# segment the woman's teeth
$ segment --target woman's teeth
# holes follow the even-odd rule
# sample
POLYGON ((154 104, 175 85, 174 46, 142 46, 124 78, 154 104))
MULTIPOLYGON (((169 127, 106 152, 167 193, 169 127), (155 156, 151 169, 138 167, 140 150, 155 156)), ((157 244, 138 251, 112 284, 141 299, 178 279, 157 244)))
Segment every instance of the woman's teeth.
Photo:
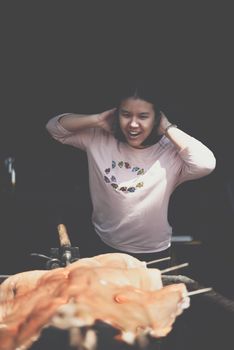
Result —
POLYGON ((139 135, 141 133, 139 132, 131 132, 127 133, 132 137, 135 137, 139 135))

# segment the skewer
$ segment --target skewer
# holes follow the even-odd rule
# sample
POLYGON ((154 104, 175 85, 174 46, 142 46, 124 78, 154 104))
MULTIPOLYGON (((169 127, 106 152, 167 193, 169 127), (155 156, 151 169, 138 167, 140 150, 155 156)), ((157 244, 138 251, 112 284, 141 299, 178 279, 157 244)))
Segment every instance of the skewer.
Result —
POLYGON ((5 279, 13 275, 0 275, 0 279, 5 279))
POLYGON ((189 263, 184 263, 179 265, 178 265, 168 268, 167 268, 163 270, 161 270, 161 274, 175 270, 177 270, 177 269, 185 267, 189 265, 189 263))
POLYGON ((186 296, 192 296, 197 294, 204 293, 208 292, 212 290, 212 288, 201 288, 203 289, 199 289, 194 291, 188 292, 186 296))
POLYGON ((172 258, 170 257, 166 257, 164 258, 158 259, 147 262, 146 261, 146 265, 149 265, 163 261, 169 260, 172 258))
POLYGON ((5 280, 11 276, 12 275, 0 275, 0 284, 5 281, 5 280))

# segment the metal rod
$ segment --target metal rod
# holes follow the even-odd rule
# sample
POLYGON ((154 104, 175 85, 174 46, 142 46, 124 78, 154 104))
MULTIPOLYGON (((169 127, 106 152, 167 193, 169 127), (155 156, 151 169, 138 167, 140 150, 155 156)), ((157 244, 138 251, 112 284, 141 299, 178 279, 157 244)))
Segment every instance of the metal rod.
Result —
POLYGON ((0 279, 5 279, 12 276, 13 275, 0 275, 0 279))
POLYGON ((185 267, 189 265, 189 263, 184 263, 179 265, 178 265, 162 270, 161 269, 161 274, 164 273, 168 272, 181 268, 185 267))
POLYGON ((0 286, 2 282, 3 283, 7 278, 11 277, 11 275, 0 275, 0 286))
POLYGON ((147 262, 146 263, 147 267, 149 265, 163 261, 169 260, 172 258, 170 257, 166 257, 164 258, 158 259, 147 262))
POLYGON ((201 289, 200 289, 193 291, 187 293, 186 296, 192 296, 197 294, 204 293, 208 292, 212 290, 212 288, 203 288, 201 289))

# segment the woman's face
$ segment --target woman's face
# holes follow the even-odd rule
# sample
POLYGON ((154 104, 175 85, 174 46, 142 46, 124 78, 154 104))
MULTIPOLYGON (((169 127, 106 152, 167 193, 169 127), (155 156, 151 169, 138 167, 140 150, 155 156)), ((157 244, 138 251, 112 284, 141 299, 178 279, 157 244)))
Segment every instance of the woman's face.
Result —
POLYGON ((152 104, 146 101, 139 99, 129 98, 121 102, 119 110, 119 117, 120 127, 126 139, 127 143, 131 146, 135 148, 145 148, 142 144, 147 138, 150 134, 155 124, 155 113, 154 108, 152 104))

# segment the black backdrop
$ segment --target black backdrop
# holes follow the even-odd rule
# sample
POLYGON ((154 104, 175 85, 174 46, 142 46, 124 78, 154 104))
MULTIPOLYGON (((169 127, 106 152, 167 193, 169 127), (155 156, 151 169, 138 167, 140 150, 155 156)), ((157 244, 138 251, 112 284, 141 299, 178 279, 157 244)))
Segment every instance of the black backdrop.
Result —
POLYGON ((215 153, 217 160, 217 168, 209 177, 185 184, 174 193, 170 207, 170 218, 177 234, 191 234, 197 239, 201 239, 206 248, 199 272, 213 277, 212 282, 216 279, 218 270, 221 290, 224 282, 229 289, 232 284, 223 277, 223 271, 231 271, 232 259, 234 192, 232 118, 233 54, 231 48, 233 40, 233 24, 228 2, 216 5, 212 2, 126 1, 102 1, 98 2, 66 1, 35 2, 25 1, 5 1, 0 4, 1 28, 1 113, 0 146, 1 173, 4 173, 4 160, 8 157, 15 157, 16 187, 14 193, 6 188, 3 180, 1 190, 1 252, 0 257, 1 273, 14 273, 34 266, 28 255, 34 251, 45 253, 53 246, 58 244, 56 232, 57 217, 62 215, 68 226, 74 245, 77 245, 77 231, 85 231, 90 212, 90 205, 88 193, 87 166, 84 154, 67 146, 62 146, 51 139, 45 130, 45 124, 50 117, 59 113, 74 111, 87 113, 98 112, 113 106, 121 86, 134 77, 150 78, 159 84, 165 113, 183 129, 208 145, 215 153))

